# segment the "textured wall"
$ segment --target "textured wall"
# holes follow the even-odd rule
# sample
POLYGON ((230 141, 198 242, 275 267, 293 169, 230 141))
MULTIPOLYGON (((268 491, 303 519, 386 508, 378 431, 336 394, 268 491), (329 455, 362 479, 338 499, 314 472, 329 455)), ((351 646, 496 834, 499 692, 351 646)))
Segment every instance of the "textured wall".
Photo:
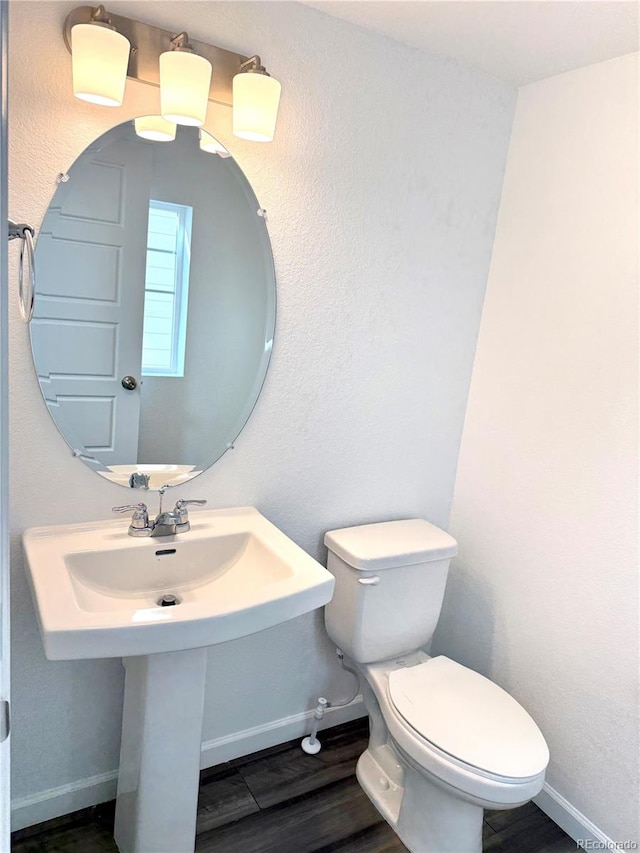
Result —
MULTIPOLYGON (((275 347, 264 391, 234 450, 184 490, 184 496, 207 497, 211 506, 255 505, 311 554, 324 558, 321 536, 335 526, 403 516, 424 516, 443 526, 447 523, 477 330, 488 268, 515 97, 510 88, 449 61, 429 57, 294 3, 128 3, 118 10, 168 28, 187 27, 193 36, 244 52, 258 50, 284 88, 276 142, 261 147, 231 137, 229 109, 212 109, 216 134, 232 151, 268 212, 278 283, 278 312, 275 347)), ((117 766, 122 676, 121 662, 52 663, 45 661, 23 572, 18 537, 29 526, 109 517, 111 505, 122 503, 127 494, 72 459, 42 402, 32 367, 27 332, 11 302, 13 606, 14 797, 20 797, 117 766)), ((12 3, 11 8, 10 210, 13 216, 40 225, 55 186, 55 179, 99 133, 131 116, 157 111, 157 89, 130 83, 124 107, 110 110, 83 104, 71 96, 70 61, 60 35, 63 20, 75 2, 12 3)), ((212 738, 302 711, 318 693, 333 697, 351 683, 337 671, 319 613, 211 651, 204 738, 212 738)))
POLYGON ((638 339, 637 248, 638 230, 637 61, 630 55, 522 88, 519 95, 459 463, 450 529, 460 542, 435 646, 493 678, 527 706, 548 739, 552 758, 548 783, 614 841, 638 840, 638 661, 637 458, 638 339))

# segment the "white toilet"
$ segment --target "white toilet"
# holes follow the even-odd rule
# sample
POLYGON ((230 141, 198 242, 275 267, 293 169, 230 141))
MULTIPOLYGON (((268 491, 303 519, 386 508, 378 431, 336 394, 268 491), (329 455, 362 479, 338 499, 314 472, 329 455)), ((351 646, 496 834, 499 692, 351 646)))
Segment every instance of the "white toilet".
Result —
POLYGON ((509 694, 483 676, 443 656, 429 657, 422 649, 432 638, 440 613, 450 559, 458 551, 454 537, 424 520, 417 519, 371 524, 328 532, 324 538, 329 550, 328 568, 336 578, 335 595, 325 610, 325 625, 330 638, 359 669, 365 706, 370 718, 370 744, 357 763, 357 778, 370 799, 412 853, 482 853, 482 810, 510 808, 524 804, 541 790, 549 757, 547 745, 535 722, 509 694))

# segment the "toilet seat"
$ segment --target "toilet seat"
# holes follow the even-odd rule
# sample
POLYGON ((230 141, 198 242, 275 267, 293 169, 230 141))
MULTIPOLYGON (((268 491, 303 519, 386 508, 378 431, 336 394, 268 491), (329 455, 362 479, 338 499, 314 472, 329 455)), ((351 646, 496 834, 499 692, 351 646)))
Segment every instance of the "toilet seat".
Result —
MULTIPOLYGON (((420 670, 420 681, 427 671, 423 668, 433 660, 422 652, 417 652, 407 656, 401 661, 390 661, 363 665, 361 669, 368 685, 377 699, 393 744, 406 761, 422 773, 426 773, 438 783, 460 792, 461 796, 486 808, 505 808, 524 804, 539 792, 543 782, 548 758, 548 751, 542 735, 538 729, 538 736, 542 742, 539 770, 536 775, 525 777, 513 777, 496 774, 472 765, 463 759, 446 752, 428 739, 401 714, 391 696, 390 681, 397 682, 396 672, 420 670)), ((448 662, 468 672, 472 672, 450 660, 448 662)))
POLYGON ((463 766, 493 778, 525 781, 539 776, 546 768, 549 758, 547 745, 535 722, 516 700, 498 686, 481 675, 443 656, 439 656, 414 666, 395 669, 389 673, 388 686, 390 700, 401 717, 420 738, 463 766))

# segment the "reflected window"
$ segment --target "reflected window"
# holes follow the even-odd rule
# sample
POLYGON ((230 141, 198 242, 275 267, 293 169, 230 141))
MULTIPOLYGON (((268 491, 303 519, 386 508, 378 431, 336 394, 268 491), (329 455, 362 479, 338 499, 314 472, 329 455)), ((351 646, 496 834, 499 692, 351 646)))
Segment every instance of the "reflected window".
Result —
POLYGON ((151 199, 149 206, 145 286, 142 362, 142 375, 174 377, 182 377, 184 373, 192 219, 192 207, 151 199))

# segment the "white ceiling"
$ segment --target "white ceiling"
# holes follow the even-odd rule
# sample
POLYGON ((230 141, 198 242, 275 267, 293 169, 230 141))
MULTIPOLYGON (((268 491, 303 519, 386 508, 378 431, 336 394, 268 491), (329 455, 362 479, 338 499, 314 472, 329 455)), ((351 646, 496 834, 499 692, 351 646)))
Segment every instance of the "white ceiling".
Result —
POLYGON ((638 3, 633 0, 412 0, 310 0, 306 0, 306 5, 416 48, 460 61, 517 85, 523 85, 580 67, 636 51, 639 43, 638 3))

